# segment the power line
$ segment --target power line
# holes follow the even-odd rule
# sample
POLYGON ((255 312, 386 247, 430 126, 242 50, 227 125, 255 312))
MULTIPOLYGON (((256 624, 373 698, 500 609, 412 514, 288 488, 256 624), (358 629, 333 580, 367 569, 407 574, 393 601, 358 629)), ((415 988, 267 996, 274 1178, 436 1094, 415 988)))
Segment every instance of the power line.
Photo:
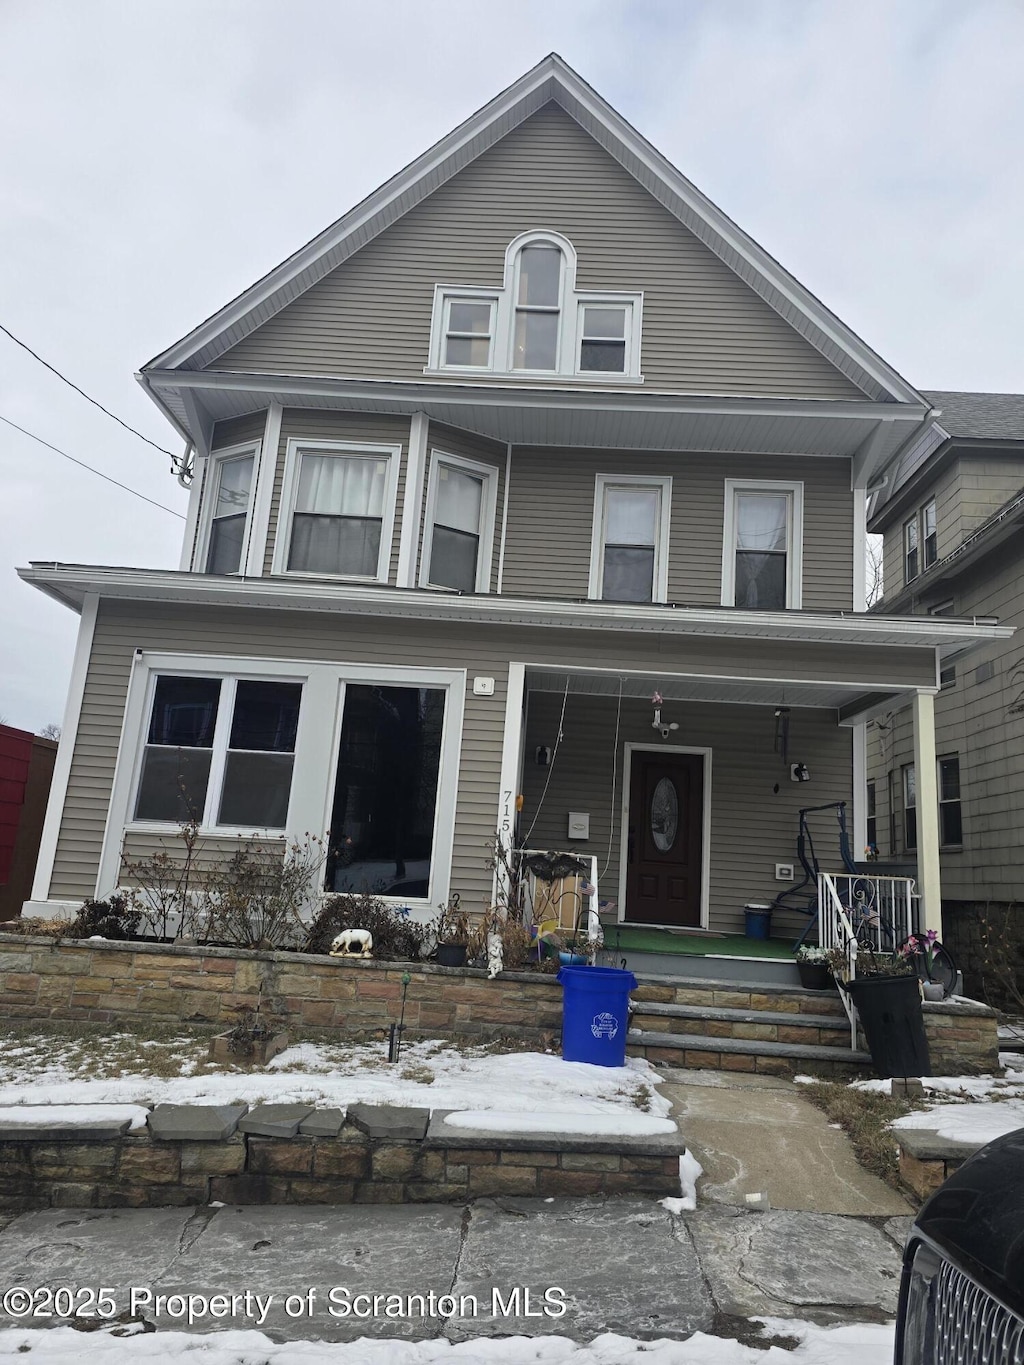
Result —
POLYGON ((186 520, 182 514, 150 498, 70 455, 4 416, 0 413, 0 420, 16 430, 66 459, 153 506, 166 511, 180 519, 186 520))
POLYGON ((171 458, 175 465, 181 464, 181 457, 152 441, 106 408, 39 355, 0 323, 0 330, 53 374, 93 405, 132 434, 145 442, 155 449, 171 458))

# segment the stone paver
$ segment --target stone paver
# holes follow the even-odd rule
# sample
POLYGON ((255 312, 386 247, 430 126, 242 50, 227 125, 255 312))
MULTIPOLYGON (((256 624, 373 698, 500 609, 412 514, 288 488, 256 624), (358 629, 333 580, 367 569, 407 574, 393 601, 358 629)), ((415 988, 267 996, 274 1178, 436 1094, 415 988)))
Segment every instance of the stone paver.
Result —
POLYGON ((447 1334, 454 1338, 503 1334, 566 1335, 587 1341, 604 1331, 633 1336, 685 1336, 710 1326, 715 1312, 687 1229, 653 1202, 628 1200, 521 1200, 479 1201, 473 1208, 454 1293, 475 1295, 480 1305, 500 1310, 451 1321, 447 1334), (514 1288, 530 1289, 530 1309, 543 1313, 545 1291, 555 1287, 566 1290, 567 1312, 562 1317, 527 1316, 521 1311, 506 1317, 491 1296, 495 1286, 505 1295, 514 1288))
POLYGON ((337 1137, 346 1121, 347 1109, 343 1108, 315 1109, 299 1126, 299 1132, 304 1136, 329 1137, 337 1137))
POLYGON ((396 1140, 422 1140, 426 1133, 431 1111, 427 1108, 407 1107, 358 1103, 348 1106, 348 1117, 358 1127, 372 1138, 396 1140))
POLYGON ((241 1132, 254 1135, 273 1137, 292 1138, 296 1136, 302 1123, 313 1114, 313 1107, 309 1105, 263 1103, 255 1106, 239 1120, 238 1127, 241 1132))
POLYGON ((901 1257, 893 1241, 871 1223, 851 1218, 810 1213, 774 1211, 753 1215, 726 1206, 701 1208, 687 1220, 714 1299, 722 1313, 744 1317, 763 1315, 808 1317, 819 1322, 894 1313, 898 1294, 901 1257))
POLYGON ((877 1217, 910 1213, 910 1206, 894 1189, 859 1165, 846 1134, 830 1125, 824 1113, 801 1096, 797 1087, 787 1081, 773 1087, 745 1084, 702 1085, 690 1079, 692 1073, 669 1072, 671 1079, 659 1089, 673 1104, 672 1115, 688 1145, 706 1173, 698 1188, 701 1199, 744 1207, 747 1195, 767 1191, 772 1209, 877 1217))

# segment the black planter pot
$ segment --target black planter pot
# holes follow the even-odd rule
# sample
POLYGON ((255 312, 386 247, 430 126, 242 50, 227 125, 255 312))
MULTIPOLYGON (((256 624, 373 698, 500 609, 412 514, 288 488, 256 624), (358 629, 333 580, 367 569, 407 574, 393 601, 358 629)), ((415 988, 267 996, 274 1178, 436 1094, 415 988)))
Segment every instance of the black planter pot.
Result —
POLYGON ((875 1069, 881 1078, 926 1076, 930 1074, 930 1059, 917 974, 906 976, 872 976, 858 977, 844 985, 856 1004, 875 1069))
POLYGON ((805 989, 822 990, 828 990, 834 984, 834 979, 827 965, 823 963, 798 961, 797 966, 801 984, 805 989))
POLYGON ((462 967, 466 964, 467 950, 465 944, 447 943, 439 943, 436 950, 436 964, 451 967, 462 967))

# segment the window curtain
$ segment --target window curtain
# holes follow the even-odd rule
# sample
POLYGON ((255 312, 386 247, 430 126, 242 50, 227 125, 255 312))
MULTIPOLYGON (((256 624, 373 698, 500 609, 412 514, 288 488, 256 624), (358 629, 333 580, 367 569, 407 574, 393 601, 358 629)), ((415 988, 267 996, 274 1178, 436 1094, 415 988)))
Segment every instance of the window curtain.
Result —
POLYGON ((784 609, 786 605, 786 562, 788 519, 788 499, 782 495, 757 495, 738 495, 736 510, 736 570, 735 605, 747 609, 784 609))
POLYGON ((289 568, 307 572, 374 577, 378 566, 387 469, 387 461, 349 457, 304 455, 301 462, 289 557, 289 568))
POLYGON ((303 455, 301 460, 298 493, 295 506, 296 512, 355 517, 381 517, 383 513, 387 461, 345 456, 303 455))

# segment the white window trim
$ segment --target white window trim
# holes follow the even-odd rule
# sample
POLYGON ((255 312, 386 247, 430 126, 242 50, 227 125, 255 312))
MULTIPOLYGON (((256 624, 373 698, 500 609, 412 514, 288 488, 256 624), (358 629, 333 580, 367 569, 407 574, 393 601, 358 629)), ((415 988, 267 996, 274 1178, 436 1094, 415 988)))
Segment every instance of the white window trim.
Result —
POLYGON ((804 506, 804 481, 787 481, 748 479, 725 479, 724 484, 724 512, 721 601, 723 606, 735 606, 735 573, 737 525, 736 510, 737 495, 744 493, 786 494, 789 500, 786 595, 786 609, 799 609, 802 604, 804 506))
POLYGON ((398 480, 402 446, 355 442, 291 438, 287 442, 285 464, 272 567, 272 573, 299 578, 329 578, 341 581, 388 583, 396 513, 398 480), (370 575, 321 574, 287 568, 293 524, 294 504, 298 489, 300 459, 303 454, 335 454, 386 458, 388 462, 385 487, 380 546, 376 573, 370 575))
POLYGON ((578 377, 603 379, 641 377, 642 294, 606 293, 584 293, 577 292, 575 296, 577 311, 574 358, 575 373, 578 377), (624 308, 625 312, 625 371, 582 371, 581 366, 581 353, 584 336, 583 310, 588 307, 624 308))
POLYGON ((668 599, 668 569, 672 490, 672 476, 598 474, 595 478, 595 489, 588 599, 602 600, 604 545, 604 515, 607 490, 617 488, 657 488, 660 492, 659 514, 656 535, 652 603, 665 603, 668 599))
MULTIPOLYGON (((121 870, 121 851, 126 833, 172 836, 181 828, 176 822, 137 821, 129 817, 136 797, 156 677, 161 674, 301 682, 303 686, 286 831, 272 830, 262 837, 286 843, 329 828, 347 683, 441 688, 446 691, 429 892, 423 900, 402 897, 382 898, 413 907, 419 919, 427 920, 449 895, 467 677, 466 670, 164 653, 138 651, 133 662, 96 885, 96 895, 101 898, 117 887, 121 870)), ((253 828, 202 827, 202 836, 243 839, 254 834, 253 828)), ((220 707, 218 727, 226 708, 220 707)))
POLYGON ((257 440, 214 450, 205 461, 194 562, 195 571, 206 573, 216 502, 216 492, 219 482, 221 465, 231 460, 252 456, 253 463, 239 565, 233 576, 245 574, 247 553, 252 526, 262 443, 257 440))
POLYGON ((435 284, 428 358, 424 373, 430 375, 486 374, 532 382, 571 379, 581 384, 634 384, 644 382, 640 371, 643 291, 577 291, 576 286, 577 254, 570 240, 554 230, 538 229, 519 234, 506 248, 501 287, 462 286, 455 284, 435 284), (513 368, 516 303, 520 254, 525 247, 543 243, 560 249, 563 259, 559 300, 560 320, 555 370, 530 370, 513 368), (623 307, 627 314, 627 325, 626 372, 581 372, 579 358, 583 302, 591 306, 623 307), (460 300, 494 303, 490 363, 484 367, 446 365, 444 360, 447 316, 451 301, 460 300))
POLYGON ((498 340, 498 307, 500 290, 473 286, 435 285, 433 306, 429 361, 426 372, 435 372, 477 374, 487 373, 494 369, 494 358, 498 340), (445 363, 445 355, 449 306, 453 302, 489 303, 491 307, 491 344, 488 364, 483 366, 458 366, 445 363))
POLYGON ((461 470, 483 480, 475 592, 489 593, 493 558, 493 546, 499 471, 497 467, 452 454, 442 449, 433 448, 430 454, 427 498, 424 519, 423 540, 419 579, 420 587, 452 592, 456 590, 430 582, 430 564, 439 472, 443 466, 461 470))

